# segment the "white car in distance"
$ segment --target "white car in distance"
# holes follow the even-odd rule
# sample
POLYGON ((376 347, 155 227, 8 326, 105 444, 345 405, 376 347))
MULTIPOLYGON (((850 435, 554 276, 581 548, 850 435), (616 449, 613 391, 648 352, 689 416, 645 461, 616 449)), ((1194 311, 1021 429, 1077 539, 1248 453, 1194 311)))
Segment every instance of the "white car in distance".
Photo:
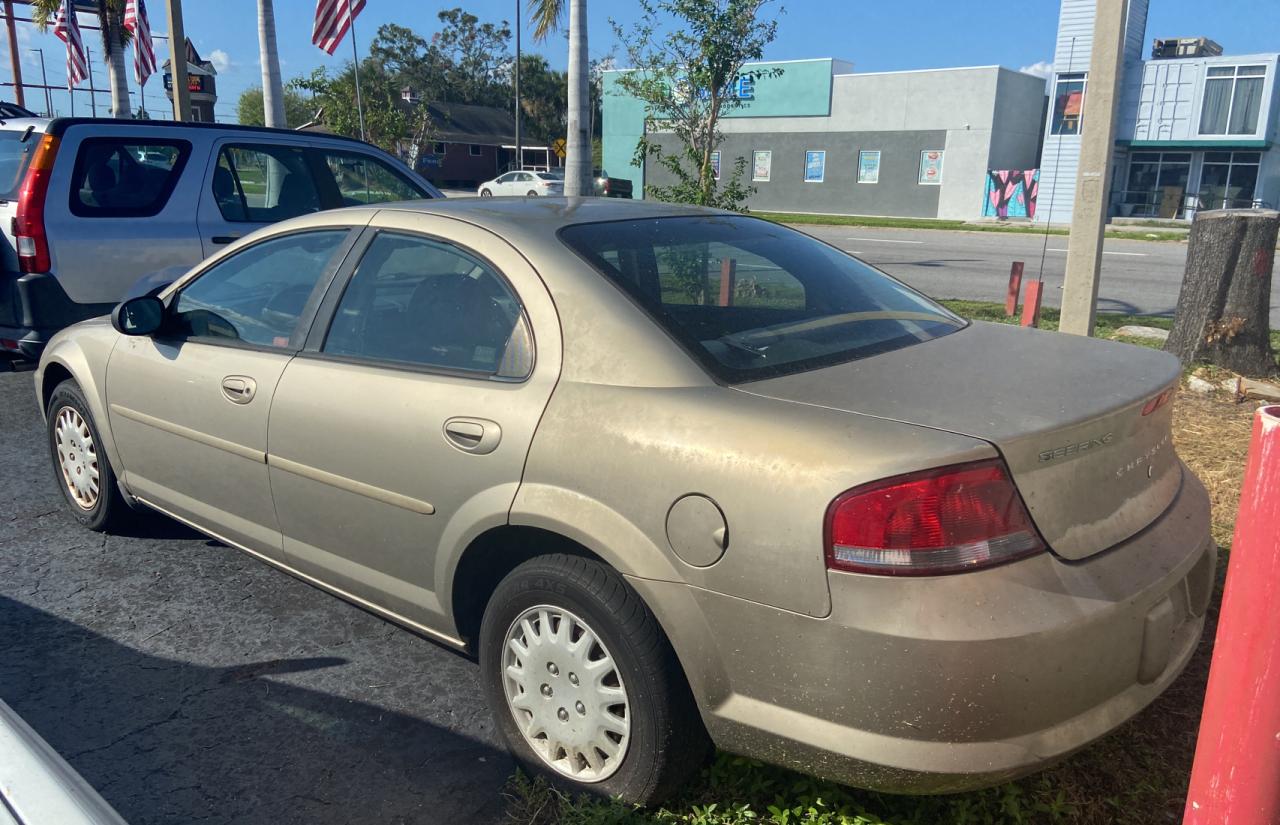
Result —
POLYGON ((518 170, 505 173, 492 180, 482 183, 478 188, 477 192, 480 197, 505 196, 562 196, 564 192, 564 177, 561 171, 536 171, 518 170))

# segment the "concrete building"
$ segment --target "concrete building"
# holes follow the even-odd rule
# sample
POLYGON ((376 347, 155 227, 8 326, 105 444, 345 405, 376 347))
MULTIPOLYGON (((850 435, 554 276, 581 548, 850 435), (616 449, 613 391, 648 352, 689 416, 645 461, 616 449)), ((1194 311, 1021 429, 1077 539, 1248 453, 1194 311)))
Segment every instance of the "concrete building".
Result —
MULTIPOLYGON (((744 180, 757 189, 747 203, 753 210, 960 219, 981 218, 995 183, 1036 168, 1045 104, 1044 80, 996 66, 880 73, 854 73, 849 62, 826 58, 750 65, 749 69, 782 70, 779 76, 742 77, 732 90, 743 105, 726 113, 720 124, 725 140, 715 161, 726 174, 741 157, 748 164, 744 180)), ((636 145, 645 129, 645 106, 618 87, 619 72, 607 72, 604 78, 602 127, 604 168, 614 177, 630 177, 638 194, 645 184, 662 185, 672 182, 668 171, 651 161, 643 168, 631 164, 636 145)), ((649 137, 660 143, 675 142, 658 131, 649 137)), ((1034 196, 1034 179, 1027 177, 1029 188, 1034 196)))
MULTIPOLYGON (((1223 55, 1221 46, 1205 38, 1156 39, 1149 59, 1144 60, 1148 0, 1130 0, 1126 28, 1124 64, 1109 210, 1112 217, 1190 219, 1198 209, 1276 205, 1280 200, 1280 153, 1275 149, 1280 133, 1275 79, 1280 54, 1223 55)), ((1068 223, 1074 205, 1081 130, 1089 127, 1080 120, 1087 87, 1095 8, 1095 0, 1062 0, 1041 165, 1037 219, 1068 223)))
MULTIPOLYGON (((190 108, 190 120, 194 122, 207 122, 211 123, 216 121, 215 107, 217 100, 216 70, 211 62, 202 58, 189 38, 185 40, 190 108)), ((166 59, 160 68, 163 73, 163 85, 171 105, 173 96, 173 78, 170 68, 170 61, 166 59)))

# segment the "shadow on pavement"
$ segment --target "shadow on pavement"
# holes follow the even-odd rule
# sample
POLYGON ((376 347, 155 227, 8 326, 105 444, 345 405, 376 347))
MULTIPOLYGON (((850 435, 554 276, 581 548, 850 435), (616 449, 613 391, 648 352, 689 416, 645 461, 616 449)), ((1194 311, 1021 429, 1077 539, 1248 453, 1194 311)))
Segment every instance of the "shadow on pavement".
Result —
POLYGON ((348 660, 338 656, 282 658, 226 667, 208 667, 145 654, 13 599, 0 597, 0 694, 131 823, 190 822, 269 822, 488 823, 502 819, 500 788, 512 768, 508 756, 489 745, 394 710, 290 684, 292 674, 344 668, 348 660))

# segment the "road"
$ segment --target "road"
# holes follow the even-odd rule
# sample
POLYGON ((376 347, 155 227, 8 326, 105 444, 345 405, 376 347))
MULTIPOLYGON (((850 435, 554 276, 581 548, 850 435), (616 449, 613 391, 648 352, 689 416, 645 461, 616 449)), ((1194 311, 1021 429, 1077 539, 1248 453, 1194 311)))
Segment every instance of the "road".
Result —
MULTIPOLYGON (((1060 307, 1068 238, 1061 236, 1047 236, 1038 235, 1007 233, 885 229, 807 225, 795 227, 847 250, 933 297, 971 299, 1003 302, 1012 261, 1021 260, 1025 263, 1025 279, 1033 279, 1040 273, 1043 254, 1044 305, 1060 307)), ((1098 311, 1173 315, 1185 265, 1186 243, 1119 240, 1105 241, 1098 311)), ((1272 288, 1271 327, 1280 329, 1280 289, 1272 288)))
POLYGON ((106 536, 85 531, 65 516, 53 478, 30 371, 0 375, 0 694, 133 825, 152 823, 497 823, 504 820, 500 791, 513 767, 497 742, 473 663, 164 518, 147 518, 132 534, 106 536))

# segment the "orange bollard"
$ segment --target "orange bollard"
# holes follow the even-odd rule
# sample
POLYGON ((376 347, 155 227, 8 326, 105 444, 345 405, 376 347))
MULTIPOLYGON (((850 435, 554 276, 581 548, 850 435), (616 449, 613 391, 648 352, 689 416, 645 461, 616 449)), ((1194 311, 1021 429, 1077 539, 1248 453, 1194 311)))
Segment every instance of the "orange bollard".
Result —
POLYGON ((1012 317, 1016 314, 1024 270, 1024 262, 1015 260, 1012 264, 1006 297, 1005 310, 1007 317, 1012 317))
POLYGON ((1280 601, 1280 406, 1273 405, 1257 410, 1233 541, 1183 825, 1273 825, 1280 822, 1280 620, 1276 617, 1280 601))
POLYGON ((1028 327, 1038 327, 1041 307, 1043 282, 1038 280, 1028 282, 1022 311, 1021 326, 1028 327))

